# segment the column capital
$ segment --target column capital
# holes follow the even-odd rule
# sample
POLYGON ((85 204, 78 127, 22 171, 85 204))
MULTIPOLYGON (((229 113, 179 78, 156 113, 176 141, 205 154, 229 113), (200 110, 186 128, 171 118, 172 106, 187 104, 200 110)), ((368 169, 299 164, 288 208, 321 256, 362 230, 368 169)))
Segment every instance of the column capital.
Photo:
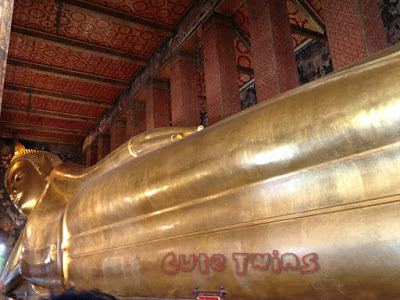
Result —
POLYGON ((204 23, 202 27, 204 32, 207 32, 212 26, 216 26, 216 25, 228 27, 233 27, 232 22, 232 18, 229 16, 223 14, 217 13, 219 12, 214 12, 212 16, 204 23))
POLYGON ((171 66, 181 61, 186 61, 193 64, 196 64, 196 61, 198 57, 196 53, 193 51, 187 50, 183 50, 181 49, 171 58, 170 63, 171 66))
POLYGON ((152 89, 156 89, 168 91, 170 90, 170 85, 168 80, 156 78, 153 78, 148 84, 146 88, 152 89))

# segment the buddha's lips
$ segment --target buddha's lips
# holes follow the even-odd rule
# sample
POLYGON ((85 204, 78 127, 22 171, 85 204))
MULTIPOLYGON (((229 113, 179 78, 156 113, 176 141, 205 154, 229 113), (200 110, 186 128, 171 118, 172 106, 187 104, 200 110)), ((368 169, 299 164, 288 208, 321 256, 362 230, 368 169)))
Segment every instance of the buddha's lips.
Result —
POLYGON ((13 196, 10 195, 10 197, 12 201, 16 206, 21 199, 23 195, 23 192, 21 192, 13 196))

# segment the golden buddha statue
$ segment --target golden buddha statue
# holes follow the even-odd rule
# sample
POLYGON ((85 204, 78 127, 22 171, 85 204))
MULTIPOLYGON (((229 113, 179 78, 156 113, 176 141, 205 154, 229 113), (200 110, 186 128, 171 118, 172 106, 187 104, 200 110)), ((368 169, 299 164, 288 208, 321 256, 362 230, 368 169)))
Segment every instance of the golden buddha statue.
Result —
POLYGON ((34 285, 49 288, 86 290, 96 288, 106 293, 124 297, 174 298, 190 298, 196 285, 202 290, 217 289, 222 284, 232 299, 395 299, 400 297, 399 273, 400 261, 400 204, 399 200, 400 130, 400 46, 396 46, 367 60, 295 89, 226 119, 204 130, 164 128, 134 137, 94 166, 87 168, 65 163, 58 164, 45 156, 37 157, 36 166, 28 159, 23 159, 12 165, 7 177, 7 189, 21 210, 31 211, 26 227, 6 270, 8 289, 22 277, 34 285), (25 179, 35 185, 25 185, 25 179))

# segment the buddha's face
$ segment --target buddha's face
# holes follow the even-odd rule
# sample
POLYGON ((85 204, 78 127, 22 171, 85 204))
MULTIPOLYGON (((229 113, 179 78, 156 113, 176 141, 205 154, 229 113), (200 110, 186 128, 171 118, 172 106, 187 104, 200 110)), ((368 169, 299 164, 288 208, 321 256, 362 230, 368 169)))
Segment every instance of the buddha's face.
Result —
POLYGON ((26 160, 22 160, 14 164, 10 170, 6 179, 6 187, 11 199, 19 211, 26 215, 30 213, 40 198, 43 191, 46 185, 45 178, 38 172, 30 161, 26 160))

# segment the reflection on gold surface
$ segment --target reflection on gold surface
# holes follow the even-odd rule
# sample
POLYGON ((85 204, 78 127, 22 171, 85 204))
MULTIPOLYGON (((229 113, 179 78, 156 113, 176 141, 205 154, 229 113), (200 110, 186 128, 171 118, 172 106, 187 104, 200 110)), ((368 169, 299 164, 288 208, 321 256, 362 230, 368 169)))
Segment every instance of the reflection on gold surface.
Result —
MULTIPOLYGON (((400 297, 400 287, 397 280, 400 267, 400 224, 400 187, 399 183, 400 147, 400 92, 398 82, 400 74, 400 45, 386 53, 260 104, 199 132, 197 128, 166 128, 150 131, 134 137, 94 166, 87 168, 65 163, 52 168, 46 160, 42 161, 38 173, 29 161, 20 161, 12 167, 6 182, 10 194, 35 192, 37 203, 31 213, 23 236, 6 272, 7 278, 15 279, 22 274, 30 283, 44 287, 75 288, 80 291, 98 288, 105 292, 124 297, 189 298, 195 285, 211 290, 222 284, 232 299, 395 299, 400 297), (14 189, 13 174, 22 170, 35 183, 14 189), (269 269, 260 270, 254 260, 264 258, 270 257, 269 269), (187 259, 195 257, 196 265, 191 266, 187 259)), ((16 287, 8 280, 9 290, 16 287)))

